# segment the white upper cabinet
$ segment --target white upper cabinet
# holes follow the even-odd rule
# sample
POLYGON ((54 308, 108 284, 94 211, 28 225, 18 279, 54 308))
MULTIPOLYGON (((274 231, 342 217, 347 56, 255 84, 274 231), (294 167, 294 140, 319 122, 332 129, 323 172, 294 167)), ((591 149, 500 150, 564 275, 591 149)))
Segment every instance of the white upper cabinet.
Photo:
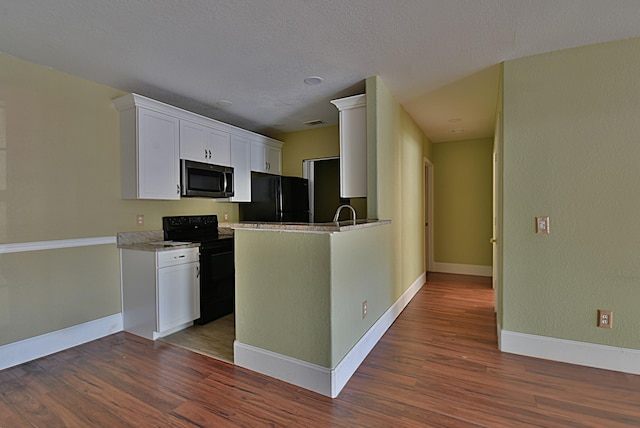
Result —
POLYGON ((212 164, 226 166, 230 166, 231 162, 231 142, 229 133, 213 128, 205 126, 186 120, 180 120, 180 158, 190 160, 212 164))
POLYGON ((251 170, 254 171, 278 175, 282 175, 282 151, 281 149, 282 143, 273 141, 253 141, 251 147, 251 170))
POLYGON ((261 135, 193 113, 135 94, 129 94, 112 101, 120 113, 122 199, 180 199, 180 159, 184 159, 234 168, 234 202, 251 202, 251 170, 278 175, 282 174, 281 148, 283 143, 261 135))
POLYGON ((340 147, 340 196, 344 198, 367 197, 367 145, 366 122, 366 95, 362 94, 330 101, 339 109, 340 147))
POLYGON ((233 202, 251 202, 251 140, 231 134, 231 165, 234 169, 234 196, 229 199, 233 202))
POLYGON ((136 105, 134 101, 134 96, 129 95, 113 101, 121 114, 121 171, 122 175, 121 192, 122 199, 163 199, 168 200, 180 198, 179 135, 179 120, 163 112, 136 105))

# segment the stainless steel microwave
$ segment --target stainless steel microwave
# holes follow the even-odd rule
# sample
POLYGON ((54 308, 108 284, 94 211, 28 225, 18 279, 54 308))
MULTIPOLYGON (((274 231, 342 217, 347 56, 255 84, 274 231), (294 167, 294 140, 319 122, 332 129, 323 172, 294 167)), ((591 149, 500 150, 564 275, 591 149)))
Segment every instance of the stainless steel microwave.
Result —
POLYGON ((233 174, 233 168, 224 166, 214 165, 181 159, 181 195, 187 197, 227 198, 234 195, 233 174))

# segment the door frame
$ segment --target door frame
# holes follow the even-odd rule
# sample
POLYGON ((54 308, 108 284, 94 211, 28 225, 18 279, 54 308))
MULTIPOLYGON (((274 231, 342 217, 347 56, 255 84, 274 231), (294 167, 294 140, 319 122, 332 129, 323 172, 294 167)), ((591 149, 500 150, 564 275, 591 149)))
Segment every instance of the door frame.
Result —
POLYGON ((498 348, 501 349, 501 341, 502 319, 503 312, 502 307, 503 292, 502 271, 502 218, 503 196, 502 190, 503 186, 503 118, 502 111, 499 111, 496 117, 496 123, 493 150, 493 232, 491 240, 493 252, 492 275, 492 284, 494 291, 494 308, 496 315, 496 324, 498 343, 498 348))
POLYGON ((424 242, 426 254, 425 261, 425 273, 433 271, 434 267, 434 210, 434 181, 433 164, 426 156, 424 159, 424 173, 423 177, 424 197, 423 210, 424 242))
POLYGON ((340 159, 337 155, 333 157, 318 158, 303 160, 303 178, 307 178, 309 185, 308 184, 309 202, 309 220, 312 224, 315 220, 314 192, 315 176, 315 161, 322 161, 340 159))

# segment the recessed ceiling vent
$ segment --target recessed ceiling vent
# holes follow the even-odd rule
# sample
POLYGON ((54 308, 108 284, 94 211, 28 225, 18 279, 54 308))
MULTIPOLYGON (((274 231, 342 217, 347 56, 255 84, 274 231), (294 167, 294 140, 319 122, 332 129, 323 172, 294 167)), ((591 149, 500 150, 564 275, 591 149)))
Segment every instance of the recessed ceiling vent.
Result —
POLYGON ((320 119, 316 120, 311 120, 303 123, 308 126, 315 126, 324 124, 326 123, 322 120, 318 120, 320 119))

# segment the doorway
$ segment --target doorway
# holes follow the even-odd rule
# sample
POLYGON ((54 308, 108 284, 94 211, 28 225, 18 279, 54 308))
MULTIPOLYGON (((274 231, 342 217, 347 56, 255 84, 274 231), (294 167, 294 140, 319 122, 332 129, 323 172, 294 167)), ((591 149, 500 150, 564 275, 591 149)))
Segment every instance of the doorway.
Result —
MULTIPOLYGON (((342 198, 340 195, 340 161, 339 157, 334 157, 330 158, 312 159, 303 161, 303 177, 309 179, 309 198, 310 222, 321 223, 332 222, 335 212, 340 205, 349 204, 353 206, 356 211, 357 218, 366 218, 366 198, 342 198)), ((349 220, 350 213, 346 210, 342 211, 339 220, 349 220)))

